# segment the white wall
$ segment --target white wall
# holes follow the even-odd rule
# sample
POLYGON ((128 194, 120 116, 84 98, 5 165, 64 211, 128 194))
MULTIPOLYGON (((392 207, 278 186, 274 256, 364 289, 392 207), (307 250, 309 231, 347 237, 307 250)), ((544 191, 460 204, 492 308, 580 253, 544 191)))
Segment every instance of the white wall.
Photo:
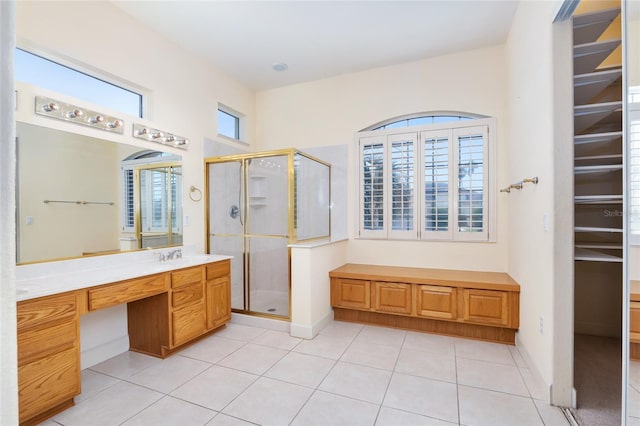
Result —
POLYGON ((554 50, 554 27, 552 23, 557 9, 556 2, 520 2, 507 42, 509 89, 509 180, 516 181, 525 176, 539 176, 540 183, 509 195, 509 246, 508 273, 521 284, 520 329, 518 337, 547 384, 554 383, 554 403, 567 406, 571 403, 570 391, 572 383, 572 302, 570 290, 558 295, 559 290, 573 288, 571 274, 565 275, 562 280, 556 280, 554 267, 567 271, 572 271, 572 214, 570 210, 559 209, 556 200, 566 198, 570 209, 572 197, 571 187, 572 175, 571 152, 566 150, 567 143, 571 144, 572 136, 565 128, 571 125, 571 114, 567 119, 558 115, 568 106, 570 115, 572 95, 570 74, 567 82, 553 67, 560 67, 564 71, 570 66, 571 56, 567 57, 554 50), (569 386, 561 386, 554 377, 559 367, 566 368, 563 384, 569 386), (569 362, 561 366, 553 352, 563 350, 562 358, 569 362), (564 342, 553 339, 563 333, 564 342), (544 227, 545 215, 548 219, 548 231, 544 227), (563 171, 569 178, 558 175, 563 171), (543 332, 539 331, 542 320, 543 332), (570 161, 563 166, 563 160, 570 161), (554 54, 558 62, 554 64, 554 54))
POLYGON ((368 126, 389 118, 416 112, 450 110, 477 113, 497 118, 497 189, 507 184, 507 154, 506 63, 504 46, 497 46, 394 66, 375 69, 297 85, 259 92, 256 101, 256 149, 263 150, 290 147, 301 148, 346 144, 350 147, 348 179, 349 201, 348 227, 350 239, 348 247, 348 261, 354 263, 373 263, 394 265, 507 271, 507 198, 497 193, 497 243, 471 243, 372 241, 355 239, 357 174, 355 160, 355 133, 368 126))

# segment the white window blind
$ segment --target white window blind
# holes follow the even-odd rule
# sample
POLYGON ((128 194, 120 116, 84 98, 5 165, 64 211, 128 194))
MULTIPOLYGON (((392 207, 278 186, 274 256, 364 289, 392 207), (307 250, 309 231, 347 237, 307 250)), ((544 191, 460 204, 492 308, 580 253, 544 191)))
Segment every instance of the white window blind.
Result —
POLYGON ((421 228, 425 239, 450 239, 452 234, 449 224, 451 223, 449 206, 452 205, 452 193, 450 193, 451 171, 450 165, 451 151, 451 131, 446 129, 439 131, 421 132, 421 138, 423 142, 424 180, 424 220, 421 228))
POLYGON ((389 135, 388 140, 391 148, 389 161, 391 177, 391 221, 390 238, 413 238, 417 235, 415 226, 416 206, 414 201, 416 192, 416 183, 415 179, 416 159, 415 153, 417 138, 415 133, 389 135))
POLYGON ((495 121, 479 119, 444 125, 420 126, 413 132, 402 132, 398 129, 391 129, 363 132, 360 140, 360 238, 370 238, 478 241, 489 241, 489 226, 495 222, 489 210, 489 144, 489 128, 495 121))
POLYGON ((361 140, 361 164, 360 168, 361 172, 361 192, 362 220, 361 233, 369 237, 377 237, 382 238, 386 237, 384 225, 385 217, 385 171, 384 167, 385 159, 385 148, 384 137, 368 137, 361 140))
POLYGON ((122 167, 122 173, 123 185, 122 183, 123 207, 122 230, 125 232, 135 232, 135 211, 134 207, 135 201, 134 172, 132 165, 127 167, 122 167))
POLYGON ((486 204, 487 173, 485 173, 486 149, 487 132, 485 127, 474 127, 476 128, 457 129, 453 131, 457 142, 457 218, 456 239, 476 240, 485 240, 487 236, 486 204), (462 237, 463 232, 466 236, 462 237))

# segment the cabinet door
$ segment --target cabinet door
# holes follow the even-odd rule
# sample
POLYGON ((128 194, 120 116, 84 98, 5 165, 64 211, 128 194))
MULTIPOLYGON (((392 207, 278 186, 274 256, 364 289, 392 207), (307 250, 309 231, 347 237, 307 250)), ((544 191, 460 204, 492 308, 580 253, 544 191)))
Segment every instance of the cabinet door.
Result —
POLYGON ((640 302, 631 302, 630 305, 630 341, 634 343, 640 343, 640 302))
POLYGON ((79 356, 77 347, 73 347, 66 350, 27 364, 18 367, 19 411, 20 421, 24 422, 71 399, 80 392, 80 379, 79 356))
POLYGON ((474 289, 463 289, 464 321, 489 325, 504 326, 508 326, 508 292, 498 291, 474 289))
POLYGON ((375 311, 400 314, 411 314, 412 308, 412 284, 381 282, 373 282, 373 306, 375 311))
POLYGON ((172 335, 173 347, 178 346, 195 338, 206 332, 206 323, 204 307, 204 301, 199 302, 179 309, 174 310, 172 314, 172 335))
POLYGON ((456 288, 440 286, 424 285, 417 285, 417 316, 428 317, 438 319, 442 319, 453 320, 457 318, 457 309, 456 288))
POLYGON ((207 320, 207 329, 210 330, 224 324, 230 320, 231 316, 230 280, 229 275, 222 277, 207 281, 206 290, 207 320))
POLYGON ((362 280, 357 280, 338 278, 333 278, 331 284, 331 301, 333 306, 337 307, 357 309, 364 309, 369 310, 371 307, 371 296, 370 281, 362 280))

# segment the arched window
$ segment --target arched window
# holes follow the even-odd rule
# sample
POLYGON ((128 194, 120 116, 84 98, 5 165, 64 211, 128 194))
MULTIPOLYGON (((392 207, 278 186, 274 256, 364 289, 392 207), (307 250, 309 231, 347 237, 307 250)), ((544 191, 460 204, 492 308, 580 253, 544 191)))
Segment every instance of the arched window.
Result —
POLYGON ((389 119, 372 125, 358 134, 359 147, 360 191, 359 195, 360 215, 359 238, 440 240, 459 241, 495 241, 494 233, 493 194, 495 175, 492 171, 495 139, 495 120, 481 115, 456 112, 439 112, 435 113, 420 113, 389 119))

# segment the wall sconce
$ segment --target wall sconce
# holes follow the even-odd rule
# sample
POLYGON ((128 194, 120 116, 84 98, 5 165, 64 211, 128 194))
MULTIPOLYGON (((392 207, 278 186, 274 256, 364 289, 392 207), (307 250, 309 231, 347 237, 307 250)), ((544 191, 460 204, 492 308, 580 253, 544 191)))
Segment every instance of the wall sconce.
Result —
POLYGON ((35 113, 41 115, 65 121, 79 124, 115 133, 124 134, 124 123, 122 119, 99 113, 95 111, 83 108, 42 96, 35 96, 35 113))
POLYGON ((179 136, 153 128, 150 128, 141 124, 133 123, 133 136, 137 138, 162 144, 176 147, 184 150, 188 149, 189 140, 183 137, 179 136))

